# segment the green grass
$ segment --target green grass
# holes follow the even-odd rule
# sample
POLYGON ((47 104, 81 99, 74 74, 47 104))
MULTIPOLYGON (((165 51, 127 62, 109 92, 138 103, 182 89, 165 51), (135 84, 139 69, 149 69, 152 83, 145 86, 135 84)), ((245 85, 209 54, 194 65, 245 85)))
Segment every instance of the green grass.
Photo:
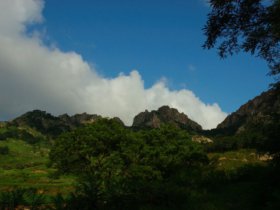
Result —
MULTIPOLYGON (((255 150, 249 149, 243 149, 236 151, 232 151, 221 153, 213 153, 207 154, 215 167, 214 172, 224 171, 221 176, 212 177, 209 183, 208 181, 207 186, 203 186, 192 194, 190 196, 190 210, 198 209, 210 210, 261 209, 261 208, 256 208, 261 202, 263 190, 263 186, 267 186, 263 180, 267 180, 266 162, 260 160, 255 150)), ((55 179, 50 178, 50 174, 54 173, 55 169, 47 167, 49 148, 45 145, 33 145, 29 144, 24 141, 15 139, 9 139, 4 141, 0 141, 0 146, 7 146, 9 149, 9 154, 5 155, 0 155, 0 192, 12 188, 35 188, 42 191, 47 198, 46 202, 49 202, 54 195, 58 193, 65 195, 74 189, 75 181, 73 177, 65 176, 55 179)))
POLYGON ((41 145, 31 145, 23 141, 14 139, 9 139, 4 141, 0 141, 0 146, 7 146, 9 149, 9 154, 5 155, 0 155, 0 190, 7 189, 13 187, 31 187, 39 189, 53 193, 62 192, 60 193, 66 192, 73 188, 74 182, 74 178, 67 176, 60 177, 59 179, 54 179, 50 178, 50 174, 54 173, 56 169, 49 168, 46 166, 48 162, 48 157, 49 149, 45 146, 41 145))
POLYGON ((243 149, 241 150, 224 152, 222 153, 209 153, 208 156, 215 168, 216 173, 221 175, 216 175, 216 178, 212 177, 212 182, 208 183, 205 193, 198 194, 196 199, 196 209, 222 210, 249 209, 255 209, 262 197, 263 180, 267 173, 268 168, 266 166, 268 165, 266 161, 261 161, 255 149, 243 149))
POLYGON ((223 152, 225 153, 209 153, 208 156, 213 162, 216 162, 217 168, 217 169, 229 171, 232 170, 248 165, 264 165, 267 163, 265 162, 260 160, 257 153, 256 154, 256 150, 252 149, 240 149, 242 150, 223 152))

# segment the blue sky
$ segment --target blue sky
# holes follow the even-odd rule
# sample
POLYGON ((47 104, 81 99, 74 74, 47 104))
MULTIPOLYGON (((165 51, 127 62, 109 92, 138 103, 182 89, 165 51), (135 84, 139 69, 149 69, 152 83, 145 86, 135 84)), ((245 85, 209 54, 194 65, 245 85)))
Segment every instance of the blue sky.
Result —
POLYGON ((138 70, 145 82, 145 86, 149 87, 155 82, 164 77, 171 89, 177 89, 186 88, 191 90, 206 103, 217 102, 225 112, 231 112, 250 99, 268 88, 269 83, 273 81, 267 74, 268 68, 265 62, 248 54, 241 54, 222 60, 218 57, 215 50, 205 50, 201 47, 205 39, 202 29, 207 19, 207 14, 210 9, 203 0, 136 0, 82 0, 78 1, 70 0, 46 0, 43 14, 45 18, 44 24, 40 26, 45 28, 48 34, 47 41, 54 43, 65 51, 75 51, 81 54, 86 61, 93 64, 99 73, 107 77, 115 77, 121 72, 128 73, 134 69, 138 70))
POLYGON ((267 76, 268 68, 262 60, 243 53, 221 60, 217 55, 215 50, 203 50, 202 46, 205 39, 202 29, 207 19, 207 14, 210 8, 203 0, 137 0, 78 0, 0 0, 0 120, 8 120, 34 109, 44 110, 54 115, 82 113, 100 114, 105 117, 120 117, 126 125, 131 125, 135 115, 145 110, 154 110, 163 105, 167 105, 187 114, 189 118, 196 121, 206 129, 214 128, 225 119, 228 113, 235 111, 238 107, 267 89, 269 84, 274 80, 267 76))

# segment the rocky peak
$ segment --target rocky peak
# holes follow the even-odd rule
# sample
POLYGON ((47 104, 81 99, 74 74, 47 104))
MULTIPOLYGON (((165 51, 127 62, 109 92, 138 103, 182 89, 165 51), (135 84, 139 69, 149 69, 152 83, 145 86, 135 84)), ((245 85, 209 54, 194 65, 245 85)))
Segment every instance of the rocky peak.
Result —
MULTIPOLYGON (((76 114, 72 116, 67 115, 69 114, 64 114, 57 117, 45 112, 45 111, 38 110, 34 110, 29 112, 28 112, 8 123, 11 125, 23 127, 30 127, 44 134, 52 136, 56 136, 62 133, 63 132, 72 130, 84 124, 88 124, 93 123, 97 120, 103 117, 93 114, 81 113, 83 114, 76 114)), ((117 120, 123 124, 121 120, 119 118, 115 119, 117 120)))
POLYGON ((254 122, 260 122, 265 123, 272 120, 276 116, 280 115, 280 89, 271 89, 250 100, 239 108, 236 112, 234 112, 227 117, 224 121, 217 126, 217 129, 227 131, 233 134, 242 131, 246 125, 246 124, 254 122))
POLYGON ((149 112, 149 111, 142 112, 135 116, 132 127, 137 128, 158 128, 163 124, 171 124, 181 128, 195 131, 199 131, 203 128, 197 123, 188 118, 188 116, 183 113, 179 113, 177 109, 173 108, 171 108, 168 106, 163 106, 158 109, 159 110, 149 112))
MULTIPOLYGON (((38 110, 35 110, 28 112, 15 119, 8 123, 11 125, 22 127, 29 127, 47 135, 54 136, 58 135, 63 132, 68 131, 74 126, 70 123, 67 123, 59 117, 54 116, 44 111, 38 110)), ((64 115, 64 118, 66 118, 66 115, 64 115)))
POLYGON ((101 118, 101 116, 95 114, 91 115, 93 114, 81 113, 83 114, 76 114, 70 117, 72 122, 74 122, 80 124, 86 124, 95 122, 96 120, 101 118))

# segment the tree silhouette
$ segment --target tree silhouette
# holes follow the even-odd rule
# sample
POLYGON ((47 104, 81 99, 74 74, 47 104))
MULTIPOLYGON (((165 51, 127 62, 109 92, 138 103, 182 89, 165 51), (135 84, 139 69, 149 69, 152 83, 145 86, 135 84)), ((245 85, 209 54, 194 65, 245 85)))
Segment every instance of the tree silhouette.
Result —
POLYGON ((208 16, 208 20, 203 30, 207 38, 203 46, 205 49, 210 49, 218 45, 218 53, 221 58, 224 58, 230 55, 243 51, 248 52, 261 58, 267 61, 270 68, 269 74, 272 75, 279 76, 280 70, 280 0, 220 0, 210 0, 210 4, 212 9, 208 16))

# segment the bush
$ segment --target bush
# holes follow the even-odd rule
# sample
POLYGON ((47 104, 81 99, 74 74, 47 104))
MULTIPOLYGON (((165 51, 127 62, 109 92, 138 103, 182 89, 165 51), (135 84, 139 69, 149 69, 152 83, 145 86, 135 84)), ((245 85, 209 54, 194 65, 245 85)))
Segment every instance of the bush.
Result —
POLYGON ((136 209, 139 207, 147 209, 155 207, 163 209, 167 207, 180 210, 180 206, 186 203, 190 191, 195 187, 200 176, 201 167, 208 164, 208 160, 200 145, 191 141, 189 134, 182 130, 171 126, 162 126, 161 128, 136 132, 131 131, 119 123, 113 120, 101 120, 93 124, 62 135, 55 142, 50 153, 50 158, 53 164, 63 173, 70 173, 74 174, 80 178, 80 187, 77 193, 78 198, 84 201, 84 205, 95 206, 102 209, 131 209, 133 205, 136 209))
POLYGON ((24 197, 25 192, 26 194, 26 190, 25 189, 17 188, 18 189, 13 189, 9 191, 1 192, 0 195, 0 209, 15 209, 20 205, 21 205, 25 204, 24 197))
POLYGON ((44 209, 42 207, 46 200, 44 195, 40 193, 38 193, 37 189, 33 188, 24 188, 16 187, 6 191, 0 192, 0 209, 6 210, 19 209, 23 209, 23 206, 27 206, 30 207, 28 208, 33 210, 40 209, 44 209))
POLYGON ((0 155, 8 155, 10 151, 8 146, 0 146, 0 155))

